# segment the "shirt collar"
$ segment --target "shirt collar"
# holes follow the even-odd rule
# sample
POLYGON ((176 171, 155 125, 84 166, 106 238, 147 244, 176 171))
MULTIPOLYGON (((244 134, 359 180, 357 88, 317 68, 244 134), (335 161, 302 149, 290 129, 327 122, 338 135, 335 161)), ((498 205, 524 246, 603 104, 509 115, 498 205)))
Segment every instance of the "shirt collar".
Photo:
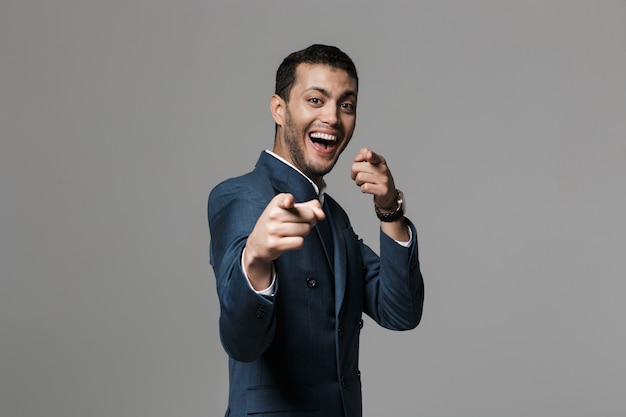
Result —
POLYGON ((322 178, 322 184, 321 188, 301 171, 289 162, 269 149, 264 151, 290 167, 299 173, 309 181, 314 188, 315 191, 318 196, 320 203, 324 204, 324 197, 327 186, 322 178))

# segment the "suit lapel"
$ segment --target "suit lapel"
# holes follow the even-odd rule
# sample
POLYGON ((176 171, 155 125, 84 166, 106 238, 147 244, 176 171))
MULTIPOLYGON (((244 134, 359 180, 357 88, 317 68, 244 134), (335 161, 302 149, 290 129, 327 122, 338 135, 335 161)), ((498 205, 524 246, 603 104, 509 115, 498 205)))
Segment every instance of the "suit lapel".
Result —
POLYGON ((315 199, 318 197, 313 186, 307 178, 286 164, 266 152, 262 152, 257 164, 256 168, 265 172, 277 192, 282 193, 290 193, 294 195, 295 201, 299 203, 315 199))
POLYGON ((341 230, 338 230, 336 222, 333 219, 333 212, 328 204, 324 204, 324 210, 327 217, 327 221, 332 234, 333 250, 333 266, 335 290, 335 313, 338 318, 343 303, 346 287, 347 273, 346 252, 343 238, 341 230))
POLYGON ((326 220, 318 221, 316 227, 319 236, 329 265, 332 272, 334 269, 334 234, 331 230, 331 222, 330 213, 328 209, 328 204, 323 204, 323 210, 326 216, 326 220))

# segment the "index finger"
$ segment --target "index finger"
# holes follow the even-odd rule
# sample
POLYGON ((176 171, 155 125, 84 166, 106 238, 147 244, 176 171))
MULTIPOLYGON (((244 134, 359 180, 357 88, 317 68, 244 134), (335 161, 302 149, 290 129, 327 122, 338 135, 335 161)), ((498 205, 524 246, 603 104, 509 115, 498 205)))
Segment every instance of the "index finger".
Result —
POLYGON ((385 159, 379 154, 373 151, 370 151, 371 156, 370 157, 368 160, 368 162, 374 165, 377 165, 382 163, 385 162, 385 159))
POLYGON ((371 151, 367 148, 363 147, 365 148, 361 148, 357 154, 354 159, 354 162, 367 162, 371 155, 371 151))
POLYGON ((277 203, 279 208, 287 210, 289 210, 293 208, 295 204, 295 199, 293 195, 288 193, 284 193, 277 195, 274 199, 277 203))
POLYGON ((325 219, 325 214, 320 204, 319 200, 312 200, 305 202, 301 203, 297 203, 293 206, 301 212, 301 210, 309 210, 317 220, 321 220, 325 219))

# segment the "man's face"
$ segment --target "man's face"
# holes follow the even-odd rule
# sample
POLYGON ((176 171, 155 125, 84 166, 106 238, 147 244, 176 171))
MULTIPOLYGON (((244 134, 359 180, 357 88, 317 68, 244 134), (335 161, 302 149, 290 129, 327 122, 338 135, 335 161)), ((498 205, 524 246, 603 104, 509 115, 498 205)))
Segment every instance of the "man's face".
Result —
POLYGON ((351 138, 355 127, 357 96, 357 82, 346 71, 325 65, 303 63, 298 65, 296 72, 296 80, 290 92, 288 103, 276 95, 272 97, 272 114, 278 126, 274 152, 289 161, 311 179, 317 182, 332 169, 351 138))

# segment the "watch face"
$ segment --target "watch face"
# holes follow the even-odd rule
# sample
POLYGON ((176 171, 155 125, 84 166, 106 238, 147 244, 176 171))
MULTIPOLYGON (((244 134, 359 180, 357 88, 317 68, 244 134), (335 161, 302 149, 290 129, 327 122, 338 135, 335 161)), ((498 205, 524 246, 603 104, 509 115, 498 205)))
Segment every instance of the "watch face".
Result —
POLYGON ((404 214, 406 207, 406 203, 403 192, 398 190, 398 203, 401 208, 401 209, 404 214))
POLYGON ((379 219, 384 222, 389 222, 394 221, 404 216, 405 212, 405 204, 404 197, 403 193, 399 190, 397 190, 397 208, 393 212, 387 213, 383 213, 379 212, 378 208, 375 206, 376 213, 379 219))

